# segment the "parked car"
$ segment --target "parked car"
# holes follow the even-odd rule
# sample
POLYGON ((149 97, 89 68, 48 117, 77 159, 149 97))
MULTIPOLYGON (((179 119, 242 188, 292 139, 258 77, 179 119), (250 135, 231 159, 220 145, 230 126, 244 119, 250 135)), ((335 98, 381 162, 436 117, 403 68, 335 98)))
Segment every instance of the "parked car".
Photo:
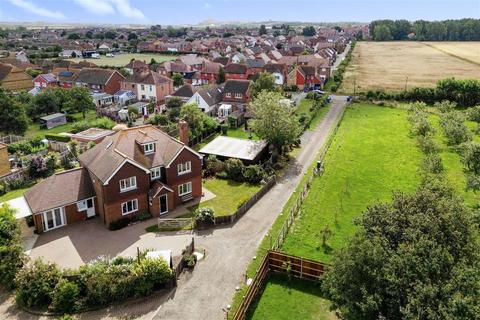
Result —
POLYGON ((112 53, 108 53, 107 52, 106 57, 113 58, 114 56, 114 54, 112 53))
POLYGON ((92 53, 91 56, 92 59, 100 59, 100 54, 98 53, 92 53))

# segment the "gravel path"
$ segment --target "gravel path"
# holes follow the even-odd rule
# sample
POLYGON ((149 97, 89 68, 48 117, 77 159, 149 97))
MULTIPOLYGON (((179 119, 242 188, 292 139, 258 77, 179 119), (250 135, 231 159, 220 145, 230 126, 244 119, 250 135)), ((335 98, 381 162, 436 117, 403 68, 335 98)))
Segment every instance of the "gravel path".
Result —
MULTIPOLYGON (((235 292, 235 288, 243 281, 244 273, 249 263, 255 254, 258 246, 298 184, 304 172, 314 159, 318 151, 325 143, 329 132, 337 122, 346 105, 345 97, 333 96, 332 106, 318 127, 303 141, 304 145, 294 162, 290 164, 284 177, 239 220, 235 224, 202 232, 196 232, 194 236, 197 248, 206 248, 206 258, 200 262, 192 273, 184 273, 178 281, 178 286, 168 295, 157 294, 152 297, 137 302, 133 301, 106 309, 79 315, 79 319, 102 319, 123 318, 162 319, 213 320, 226 318, 223 309, 230 303, 235 292)), ((13 299, 5 295, 0 295, 0 319, 27 319, 36 318, 18 310, 13 304, 13 299)), ((172 235, 167 237, 185 237, 185 235, 172 235)))

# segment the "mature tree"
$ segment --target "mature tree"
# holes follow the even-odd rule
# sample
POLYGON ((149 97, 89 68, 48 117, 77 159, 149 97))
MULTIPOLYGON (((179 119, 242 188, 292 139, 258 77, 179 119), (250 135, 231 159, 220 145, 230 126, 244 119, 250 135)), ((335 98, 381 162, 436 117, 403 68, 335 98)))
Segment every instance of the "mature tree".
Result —
POLYGON ((136 33, 134 32, 130 32, 128 35, 128 41, 132 40, 136 40, 138 37, 136 33))
POLYGON ((267 30, 265 25, 263 24, 262 24, 259 29, 259 35, 262 35, 267 34, 267 30))
POLYGON ((302 33, 305 36, 315 36, 316 34, 316 30, 314 26, 307 26, 303 28, 302 33))
POLYGON ((196 136, 200 135, 203 131, 203 119, 205 115, 200 109, 196 103, 192 103, 188 104, 185 104, 181 107, 180 112, 180 117, 184 119, 188 123, 189 129, 192 135, 196 136))
POLYGON ((480 105, 479 105, 469 109, 468 114, 468 116, 469 120, 477 123, 477 132, 480 132, 480 105))
POLYGON ((178 73, 174 73, 172 76, 172 78, 174 86, 182 86, 184 84, 184 80, 182 75, 178 73))
POLYGON ((217 80, 217 84, 221 84, 225 82, 225 75, 224 68, 221 66, 220 66, 217 80))
POLYGON ((88 31, 85 33, 85 37, 89 39, 92 39, 93 37, 93 33, 92 31, 88 31))
POLYGON ((480 312, 480 246, 478 229, 473 220, 473 215, 451 189, 437 180, 431 178, 422 184, 414 194, 395 193, 392 204, 377 204, 369 207, 357 223, 361 227, 347 246, 335 255, 332 266, 325 276, 322 285, 327 297, 332 303, 332 307, 340 311, 343 319, 365 320, 376 319, 398 320, 403 319, 477 319, 480 312))
POLYGON ((391 31, 389 27, 385 25, 380 25, 376 27, 374 32, 373 37, 375 41, 385 41, 392 40, 392 38, 391 31))
POLYGON ((76 33, 71 33, 73 34, 69 34, 67 38, 70 40, 76 40, 80 39, 80 36, 76 33))
POLYGON ((469 141, 471 138, 471 133, 468 128, 465 124, 465 116, 462 112, 458 111, 455 111, 444 114, 442 113, 440 123, 447 139, 448 145, 458 145, 465 142, 469 141))
POLYGON ((251 85, 251 89, 252 97, 256 97, 260 92, 265 91, 276 91, 275 79, 273 75, 271 73, 265 72, 261 72, 257 80, 251 85))
POLYGON ((28 107, 28 115, 34 119, 37 119, 43 115, 54 113, 60 111, 60 103, 57 95, 55 94, 54 89, 48 89, 40 93, 35 96, 32 102, 28 107))
POLYGON ((464 164, 467 177, 467 188, 476 191, 474 192, 480 191, 480 143, 476 142, 470 142, 463 145, 462 156, 462 161, 464 164))
POLYGON ((105 33, 105 38, 108 39, 112 40, 116 38, 117 34, 115 31, 110 30, 106 32, 105 33))
POLYGON ((87 88, 75 87, 70 89, 69 88, 67 101, 64 104, 65 108, 70 112, 81 112, 84 119, 86 118, 86 113, 89 109, 93 109, 95 106, 91 95, 87 88))
POLYGON ((282 154, 284 146, 293 144, 298 138, 301 132, 301 128, 297 119, 294 115, 294 109, 279 102, 284 98, 280 93, 274 92, 263 91, 254 99, 250 106, 250 110, 254 115, 251 126, 252 130, 261 138, 265 139, 275 147, 280 154, 282 154))
POLYGON ((4 90, 0 88, 0 132, 6 133, 10 133, 22 135, 24 134, 28 127, 28 120, 24 106, 16 99, 4 90))
POLYGON ((170 98, 166 103, 167 110, 168 109, 179 108, 183 105, 183 101, 180 98, 176 97, 172 97, 174 98, 170 98))

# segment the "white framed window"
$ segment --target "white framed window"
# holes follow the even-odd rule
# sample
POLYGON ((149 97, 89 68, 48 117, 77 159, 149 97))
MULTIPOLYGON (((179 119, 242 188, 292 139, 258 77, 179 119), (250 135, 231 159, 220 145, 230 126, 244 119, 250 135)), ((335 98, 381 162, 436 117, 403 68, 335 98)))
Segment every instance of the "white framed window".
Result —
POLYGON ((161 167, 155 167, 157 168, 152 168, 150 172, 151 180, 153 180, 160 179, 161 177, 161 167))
POLYGON ((180 197, 181 196, 188 194, 192 192, 192 184, 191 182, 187 182, 187 183, 179 185, 178 187, 178 191, 180 197))
POLYGON ((134 212, 138 211, 138 200, 136 199, 132 199, 134 200, 130 200, 121 204, 122 211, 122 215, 126 215, 131 213, 134 212))
POLYGON ((235 98, 240 99, 242 98, 242 94, 240 93, 235 93, 235 98))
POLYGON ((66 225, 66 221, 64 209, 63 207, 59 207, 59 208, 52 209, 44 212, 42 214, 43 225, 44 231, 47 231, 58 228, 62 226, 66 225))
POLYGON ((149 87, 150 92, 151 91, 153 90, 153 86, 151 84, 149 87))
POLYGON ((119 181, 120 185, 120 191, 123 192, 124 192, 135 189, 137 188, 136 179, 136 177, 134 176, 129 178, 123 179, 119 181))
POLYGON ((145 90, 145 86, 142 84, 141 86, 141 90, 145 90))
POLYGON ((150 154, 154 152, 155 148, 155 143, 151 142, 153 143, 150 143, 144 144, 144 153, 146 154, 150 154))
POLYGON ((231 98, 231 93, 226 93, 226 97, 228 98, 231 98))
POLYGON ((177 171, 178 175, 186 174, 187 173, 191 172, 191 161, 186 161, 188 162, 178 164, 177 167, 177 171))

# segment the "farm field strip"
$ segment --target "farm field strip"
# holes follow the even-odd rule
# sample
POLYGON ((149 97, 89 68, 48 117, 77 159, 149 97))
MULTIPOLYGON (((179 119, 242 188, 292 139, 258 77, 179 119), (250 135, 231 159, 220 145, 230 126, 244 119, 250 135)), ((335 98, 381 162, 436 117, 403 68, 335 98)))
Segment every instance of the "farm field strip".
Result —
POLYGON ((446 42, 442 43, 434 42, 425 43, 408 41, 400 42, 358 42, 355 47, 351 61, 345 72, 343 82, 338 92, 352 93, 355 87, 355 92, 364 92, 371 90, 401 91, 406 88, 419 87, 433 87, 438 80, 450 77, 465 79, 469 78, 480 79, 480 42, 446 42))
POLYGON ((287 253, 325 262, 329 262, 334 251, 344 246, 356 229, 353 219, 361 214, 369 205, 379 201, 389 202, 393 190, 413 191, 420 181, 418 169, 422 156, 416 145, 415 139, 409 136, 410 129, 405 110, 373 106, 364 104, 356 104, 348 108, 332 145, 325 159, 325 172, 322 177, 315 179, 309 194, 302 207, 300 216, 295 223, 282 248, 287 253), (321 232, 327 225, 332 233, 324 248, 321 243, 321 232))

